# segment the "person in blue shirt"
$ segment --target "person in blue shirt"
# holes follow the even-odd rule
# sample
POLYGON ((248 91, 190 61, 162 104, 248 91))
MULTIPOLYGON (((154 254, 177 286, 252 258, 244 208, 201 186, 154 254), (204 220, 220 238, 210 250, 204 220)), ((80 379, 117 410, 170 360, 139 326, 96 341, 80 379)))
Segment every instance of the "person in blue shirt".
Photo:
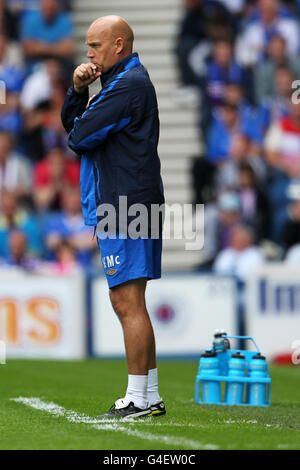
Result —
POLYGON ((22 17, 21 25, 20 38, 23 46, 23 50, 30 69, 35 63, 49 57, 67 60, 71 58, 74 52, 73 29, 72 22, 70 16, 67 12, 61 12, 59 9, 59 4, 58 0, 41 0, 40 10, 29 12, 22 17))
POLYGON ((237 105, 228 102, 224 102, 219 111, 214 113, 212 124, 208 134, 206 155, 209 161, 213 164, 219 165, 229 158, 230 147, 232 138, 236 133, 243 133, 254 143, 260 147, 262 137, 258 121, 255 115, 251 115, 250 111, 246 108, 239 109, 237 105))
POLYGON ((133 53, 133 31, 125 20, 116 16, 106 16, 94 21, 88 30, 86 38, 88 63, 79 65, 74 72, 73 87, 69 89, 62 111, 62 121, 68 134, 68 143, 71 149, 81 156, 81 189, 82 207, 87 225, 98 225, 97 233, 103 265, 110 289, 110 299, 123 328, 128 366, 128 385, 125 397, 117 400, 111 409, 99 418, 105 419, 126 417, 157 416, 165 414, 165 406, 158 392, 158 386, 154 335, 145 300, 145 292, 148 280, 161 278, 162 227, 157 227, 157 236, 149 235, 148 231, 136 238, 131 235, 129 226, 120 219, 129 215, 126 208, 117 220, 117 231, 111 234, 101 227, 101 211, 108 207, 119 210, 125 197, 127 207, 131 209, 138 204, 147 210, 148 216, 154 204, 159 206, 164 203, 163 187, 160 172, 160 161, 157 151, 159 132, 158 108, 155 90, 146 69, 141 63, 137 53, 133 53), (88 86, 101 76, 102 90, 89 100, 88 86))
POLYGON ((44 228, 44 235, 48 258, 52 261, 57 248, 63 240, 67 240, 73 248, 78 262, 87 270, 89 269, 91 264, 93 255, 97 245, 93 237, 93 229, 84 225, 84 222, 80 208, 80 190, 78 186, 74 186, 66 185, 63 190, 61 203, 62 207, 61 211, 49 213, 45 219, 44 228))
POLYGON ((233 47, 230 40, 219 40, 215 42, 213 49, 213 57, 208 61, 206 75, 206 92, 208 96, 210 106, 215 106, 220 104, 224 99, 224 91, 226 83, 235 83, 243 85, 245 80, 243 68, 235 61, 233 54, 233 47))
POLYGON ((28 250, 28 254, 33 257, 39 257, 42 253, 43 249, 41 227, 38 218, 24 209, 18 207, 18 200, 12 191, 3 190, 1 193, 0 234, 0 257, 7 258, 9 254, 9 240, 11 231, 16 229, 22 231, 26 237, 28 250))
POLYGON ((8 63, 6 59, 7 45, 7 37, 2 33, 0 33, 0 77, 1 87, 5 87, 1 91, 1 102, 3 93, 5 90, 5 106, 0 106, 0 131, 7 131, 17 135, 21 132, 22 122, 22 118, 19 107, 19 96, 24 82, 25 74, 23 69, 19 66, 8 63))

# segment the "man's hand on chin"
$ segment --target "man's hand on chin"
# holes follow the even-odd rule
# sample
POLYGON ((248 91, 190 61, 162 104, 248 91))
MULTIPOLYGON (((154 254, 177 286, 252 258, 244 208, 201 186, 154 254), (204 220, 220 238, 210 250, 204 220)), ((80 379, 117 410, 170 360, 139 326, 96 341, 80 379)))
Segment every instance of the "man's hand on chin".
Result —
POLYGON ((88 86, 101 76, 101 72, 96 65, 91 63, 82 64, 77 67, 74 72, 73 77, 74 90, 81 95, 85 91, 88 86))

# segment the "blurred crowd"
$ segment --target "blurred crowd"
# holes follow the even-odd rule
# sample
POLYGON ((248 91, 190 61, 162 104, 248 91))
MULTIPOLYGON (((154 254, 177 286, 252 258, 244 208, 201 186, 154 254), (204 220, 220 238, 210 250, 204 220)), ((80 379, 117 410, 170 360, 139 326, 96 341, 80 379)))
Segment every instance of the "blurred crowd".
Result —
MULTIPOLYGON (((193 157, 192 172, 195 204, 205 204, 205 243, 201 268, 213 268, 218 272, 233 272, 243 278, 248 268, 269 259, 297 264, 300 259, 300 103, 300 85, 295 82, 300 76, 300 0, 184 0, 185 11, 179 26, 175 50, 181 86, 178 98, 184 106, 198 106, 199 131, 204 147, 203 154, 193 157)), ((97 243, 91 228, 85 227, 80 206, 79 161, 66 144, 66 134, 61 124, 60 113, 66 92, 72 80, 75 46, 70 2, 66 0, 0 0, 0 266, 17 266, 27 270, 60 273, 92 269, 97 266, 97 243)))
POLYGON ((197 102, 199 129, 204 146, 203 154, 194 157, 192 171, 195 204, 205 204, 205 244, 202 268, 212 267, 218 272, 233 272, 242 278, 251 264, 256 265, 266 260, 282 260, 297 264, 300 260, 300 83, 300 58, 300 0, 185 0, 185 11, 179 27, 175 50, 181 84, 179 99, 183 105, 194 106, 197 102))
POLYGON ((85 227, 81 211, 79 180, 79 161, 66 144, 66 134, 61 123, 60 114, 66 92, 71 83, 75 52, 74 33, 69 2, 61 0, 0 0, 0 266, 19 267, 33 272, 64 273, 93 269, 97 246, 92 229, 85 227))

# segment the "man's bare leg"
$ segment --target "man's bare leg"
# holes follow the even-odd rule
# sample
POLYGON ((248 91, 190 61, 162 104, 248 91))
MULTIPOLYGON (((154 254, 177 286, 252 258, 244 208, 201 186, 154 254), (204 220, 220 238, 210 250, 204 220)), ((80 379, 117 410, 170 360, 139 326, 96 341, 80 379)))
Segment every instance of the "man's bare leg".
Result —
POLYGON ((152 325, 146 308, 145 297, 145 292, 147 281, 145 278, 130 281, 110 289, 110 297, 112 305, 122 324, 124 337, 128 368, 128 373, 132 375, 147 375, 149 369, 156 369, 155 340, 152 325))
POLYGON ((109 293, 112 305, 121 322, 123 330, 128 368, 128 385, 125 397, 116 401, 113 409, 98 417, 103 418, 109 418, 130 416, 137 417, 149 415, 154 416, 159 416, 166 413, 165 406, 158 393, 158 384, 156 363, 155 340, 152 325, 146 307, 145 294, 147 278, 135 279, 110 289, 109 293))

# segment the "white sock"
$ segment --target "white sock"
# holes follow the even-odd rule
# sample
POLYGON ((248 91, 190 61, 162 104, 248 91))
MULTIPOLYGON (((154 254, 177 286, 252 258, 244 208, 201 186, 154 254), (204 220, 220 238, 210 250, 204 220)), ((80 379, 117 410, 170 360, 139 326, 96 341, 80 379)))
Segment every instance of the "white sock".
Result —
POLYGON ((152 405, 162 400, 158 392, 158 375, 157 368, 148 371, 148 382, 147 395, 150 405, 152 405))
POLYGON ((148 375, 128 375, 128 385, 125 398, 133 402, 135 406, 142 409, 146 409, 148 407, 147 392, 148 379, 148 375))

